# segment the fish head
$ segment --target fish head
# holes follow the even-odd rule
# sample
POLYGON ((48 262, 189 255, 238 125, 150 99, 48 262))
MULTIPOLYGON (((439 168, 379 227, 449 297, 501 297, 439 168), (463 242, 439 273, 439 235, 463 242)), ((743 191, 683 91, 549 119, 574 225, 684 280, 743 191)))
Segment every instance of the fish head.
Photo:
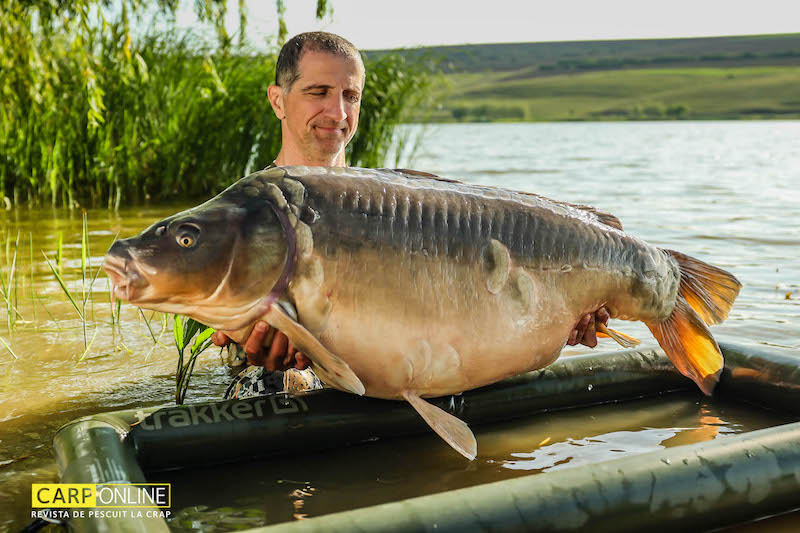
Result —
POLYGON ((267 299, 287 260, 288 244, 280 222, 268 198, 249 196, 233 187, 206 203, 155 223, 134 237, 116 241, 107 252, 104 269, 113 283, 114 296, 139 307, 188 316, 216 329, 235 330, 253 322, 270 307, 267 299))

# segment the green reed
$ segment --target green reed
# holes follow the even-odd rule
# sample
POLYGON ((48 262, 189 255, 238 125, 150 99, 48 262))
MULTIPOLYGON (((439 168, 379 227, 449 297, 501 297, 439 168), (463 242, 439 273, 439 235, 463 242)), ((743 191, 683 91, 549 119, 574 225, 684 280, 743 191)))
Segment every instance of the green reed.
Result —
POLYGON ((1 337, 0 336, 0 341, 4 346, 11 354, 15 360, 19 359, 19 358, 12 349, 6 341, 1 337))
POLYGON ((13 257, 11 253, 11 235, 6 235, 5 252, 5 267, 0 274, 0 296, 2 296, 6 311, 7 328, 9 332, 14 331, 17 320, 23 318, 16 307, 19 305, 18 294, 18 277, 16 273, 19 239, 20 235, 18 231, 13 250, 13 257))
POLYGON ((33 243, 33 239, 32 232, 29 232, 29 264, 30 276, 29 280, 30 286, 30 291, 31 305, 33 316, 33 320, 34 324, 38 322, 38 319, 35 302, 36 302, 36 293, 34 287, 34 264, 33 243))
MULTIPOLYGON (((0 94, 0 197, 14 204, 86 205, 116 207, 123 203, 210 196, 248 172, 270 164, 280 148, 280 125, 266 100, 266 88, 274 79, 275 53, 256 53, 246 45, 234 45, 220 33, 222 43, 208 44, 207 40, 174 30, 138 37, 131 35, 125 8, 115 18, 106 12, 105 24, 96 24, 95 1, 79 0, 73 4, 84 7, 68 22, 46 15, 43 6, 27 10, 16 6, 0 13, 0 94)), ((366 57, 367 80, 359 129, 349 148, 349 163, 358 166, 381 166, 395 139, 396 126, 427 101, 431 75, 425 63, 387 54, 378 58, 366 57)), ((56 0, 40 2, 58 11, 56 0)))

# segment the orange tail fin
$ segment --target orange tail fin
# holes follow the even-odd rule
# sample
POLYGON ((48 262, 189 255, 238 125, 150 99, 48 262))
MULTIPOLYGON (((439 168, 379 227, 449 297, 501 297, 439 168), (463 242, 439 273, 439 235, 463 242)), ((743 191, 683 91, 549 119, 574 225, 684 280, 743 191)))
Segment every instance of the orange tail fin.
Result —
POLYGON ((693 380, 705 394, 710 395, 718 379, 723 367, 723 358, 716 342, 711 335, 702 319, 688 304, 680 294, 672 315, 665 322, 646 322, 646 324, 671 361, 681 373, 693 380))
POLYGON ((720 323, 725 320, 741 287, 740 282, 728 272, 693 258, 672 250, 663 250, 675 259, 680 268, 680 285, 676 305, 669 318, 662 322, 646 322, 647 326, 678 370, 696 382, 703 392, 710 395, 720 375, 724 362, 718 346, 706 326, 720 323))
POLYGON ((707 325, 713 325, 718 324, 725 320, 741 287, 741 283, 733 275, 726 271, 672 250, 663 250, 675 259, 679 266, 681 275, 680 292, 687 302, 707 325))

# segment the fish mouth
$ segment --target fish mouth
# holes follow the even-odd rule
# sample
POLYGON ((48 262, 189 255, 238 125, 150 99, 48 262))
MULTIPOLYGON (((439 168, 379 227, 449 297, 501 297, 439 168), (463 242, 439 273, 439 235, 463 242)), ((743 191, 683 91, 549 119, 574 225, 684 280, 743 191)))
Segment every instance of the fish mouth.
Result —
POLYGON ((133 303, 136 299, 138 294, 149 285, 148 281, 137 267, 132 258, 124 258, 114 255, 109 254, 106 258, 103 268, 110 279, 112 283, 112 295, 117 298, 133 303))

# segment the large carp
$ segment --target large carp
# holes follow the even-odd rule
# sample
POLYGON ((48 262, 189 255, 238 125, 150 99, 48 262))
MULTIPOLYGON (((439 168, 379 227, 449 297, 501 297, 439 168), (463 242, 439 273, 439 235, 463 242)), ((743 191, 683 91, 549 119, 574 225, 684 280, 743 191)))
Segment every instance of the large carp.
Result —
POLYGON ((676 367, 709 395, 724 364, 718 347, 706 326, 724 321, 741 286, 732 274, 672 250, 659 249, 623 232, 618 219, 594 208, 569 204, 526 193, 461 183, 414 171, 308 167, 274 167, 246 176, 206 203, 155 223, 137 236, 114 243, 104 265, 115 286, 115 295, 140 307, 186 315, 244 342, 259 318, 285 333, 294 345, 313 361, 315 371, 329 386, 382 399, 406 399, 447 443, 472 460, 478 452, 474 436, 464 422, 422 399, 457 393, 548 365, 558 357, 579 317, 605 306, 615 318, 644 321, 676 367))

